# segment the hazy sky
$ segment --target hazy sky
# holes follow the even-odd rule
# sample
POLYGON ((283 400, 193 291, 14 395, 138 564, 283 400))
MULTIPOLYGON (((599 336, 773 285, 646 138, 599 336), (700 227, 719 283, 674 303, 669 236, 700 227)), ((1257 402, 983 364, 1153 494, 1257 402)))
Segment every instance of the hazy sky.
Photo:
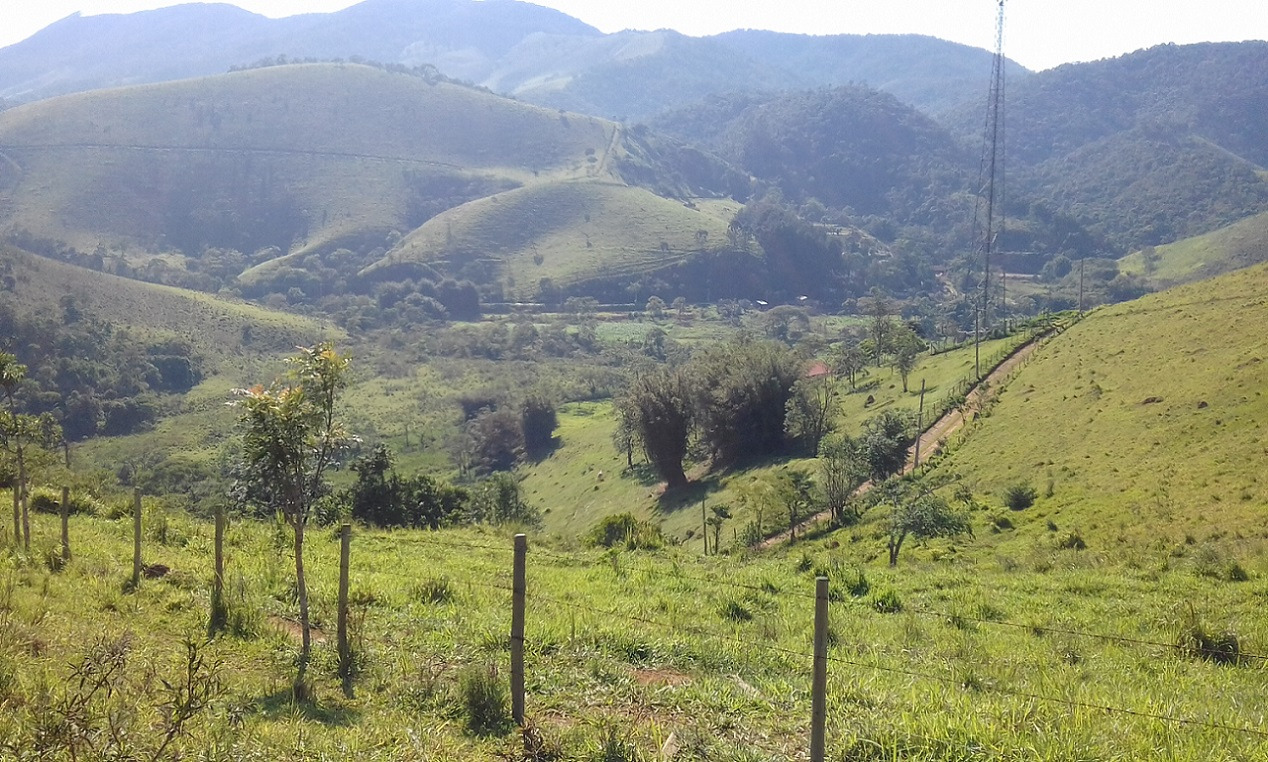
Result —
MULTIPOLYGON (((672 28, 691 35, 705 35, 742 27, 815 34, 852 33, 920 33, 993 50, 996 0, 702 0, 538 0, 537 4, 557 8, 606 32, 628 29, 672 28)), ((1008 20, 1005 43, 1007 55, 1032 69, 1041 69, 1072 61, 1085 61, 1118 55, 1162 43, 1258 39, 1268 39, 1268 0, 1007 0, 1008 20)), ((0 47, 22 40, 45 26, 78 10, 86 14, 129 12, 177 4, 171 0, 0 0, 0 47)), ((355 3, 348 0, 237 0, 232 4, 270 16, 337 10, 355 3)))

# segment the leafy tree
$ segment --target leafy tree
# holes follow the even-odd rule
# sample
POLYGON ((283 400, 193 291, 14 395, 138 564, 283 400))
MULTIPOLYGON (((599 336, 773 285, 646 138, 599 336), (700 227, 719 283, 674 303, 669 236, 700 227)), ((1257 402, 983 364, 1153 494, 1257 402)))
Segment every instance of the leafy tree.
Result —
POLYGON ((531 459, 538 460, 548 455, 554 446, 554 432, 558 424, 558 418, 554 403, 544 395, 534 394, 525 399, 520 408, 520 426, 524 453, 531 459))
POLYGON ((478 472, 487 473, 512 470, 525 449, 520 417, 512 410, 504 406, 497 409, 484 409, 465 425, 473 448, 473 464, 478 472))
POLYGON ((788 403, 800 374, 800 363, 788 348, 771 341, 739 341, 708 350, 694 358, 690 366, 696 419, 701 437, 717 463, 726 464, 782 452, 787 442, 785 420, 788 403))
POLYGON ((818 450, 821 487, 826 505, 836 523, 843 524, 851 523, 859 518, 857 511, 850 511, 851 499, 860 486, 867 480, 869 472, 868 465, 857 441, 847 436, 835 436, 824 439, 818 450))
POLYGON ((831 417, 832 407, 832 385, 829 377, 823 376, 818 378, 802 378, 794 384, 791 396, 786 404, 785 428, 788 436, 794 438, 811 453, 818 451, 822 439, 829 433, 832 427, 831 417))
POLYGON ((913 423, 909 414, 902 414, 895 411, 887 411, 865 422, 864 432, 858 442, 860 451, 867 466, 869 478, 876 484, 891 476, 900 472, 906 463, 907 450, 913 440, 913 423))
POLYGON ((324 477, 349 438, 335 416, 339 395, 347 385, 350 359, 337 353, 329 342, 303 348, 290 360, 287 376, 269 386, 240 390, 243 428, 241 486, 246 502, 280 513, 292 529, 302 642, 295 687, 297 697, 307 696, 306 673, 311 655, 311 632, 308 595, 303 558, 305 530, 316 501, 328 492, 324 477))
POLYGON ((895 330, 895 324, 892 318, 895 308, 892 299, 880 288, 874 286, 868 297, 859 300, 860 305, 871 319, 869 325, 869 337, 875 366, 881 367, 883 356, 891 351, 893 334, 895 330))
POLYGON ((679 368, 659 368, 638 377, 617 401, 617 410, 625 425, 642 447, 649 461, 671 490, 685 486, 687 481, 682 464, 687 452, 688 439, 693 421, 693 394, 687 375, 679 368))
POLYGON ((665 301, 658 296, 653 295, 648 300, 646 306, 646 311, 652 318, 659 319, 663 317, 666 306, 665 301))
POLYGON ((49 447, 61 438, 59 427, 50 415, 36 416, 21 413, 18 398, 26 378, 27 367, 19 363, 14 355, 0 352, 0 391, 5 407, 4 416, 0 418, 0 446, 13 459, 16 475, 13 487, 16 498, 14 504, 15 544, 18 540, 19 528, 23 545, 28 551, 30 547, 29 495, 29 475, 30 457, 41 443, 49 447))
POLYGON ((867 357, 858 341, 848 340, 834 349, 832 361, 834 372, 847 377, 852 389, 856 388, 856 381, 858 376, 865 372, 867 357))
POLYGON ((375 526, 436 529, 461 520, 466 510, 469 494, 466 490, 424 475, 405 478, 394 472, 391 455, 386 445, 380 444, 369 454, 355 461, 350 468, 357 473, 357 481, 342 495, 354 518, 375 526))
POLYGON ((494 474, 479 484, 471 496, 469 520, 473 523, 483 523, 496 525, 510 523, 537 526, 541 523, 540 510, 525 502, 519 481, 510 473, 500 472, 494 474))
POLYGON ((922 540, 938 537, 951 537, 963 534, 971 534, 971 527, 967 515, 953 510, 945 500, 921 485, 916 485, 904 491, 895 486, 889 496, 893 505, 888 524, 888 538, 889 566, 897 566, 899 553, 904 542, 909 537, 922 540))
POLYGON ((908 380, 911 372, 915 367, 918 356, 926 348, 923 340, 909 326, 903 325, 895 330, 891 344, 894 356, 894 366, 900 374, 903 392, 908 393, 908 380))

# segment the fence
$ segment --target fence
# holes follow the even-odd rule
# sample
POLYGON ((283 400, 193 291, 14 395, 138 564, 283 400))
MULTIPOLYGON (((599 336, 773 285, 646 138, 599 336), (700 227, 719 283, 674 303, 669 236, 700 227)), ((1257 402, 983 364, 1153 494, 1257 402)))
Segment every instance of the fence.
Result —
MULTIPOLYGON (((816 576, 813 590, 786 589, 778 591, 813 612, 812 648, 806 651, 706 627, 667 620, 662 617, 560 598, 535 589, 530 580, 530 554, 560 564, 596 567, 600 564, 540 547, 531 549, 526 534, 516 535, 510 545, 466 542, 450 537, 422 533, 413 538, 422 542, 495 557, 509 570, 509 586, 491 578, 471 583, 510 594, 507 631, 511 665, 509 677, 512 717, 519 725, 527 722, 531 665, 524 657, 533 641, 533 622, 528 613, 540 611, 534 603, 583 611, 607 621, 624 621, 653 628, 660 632, 680 632, 706 641, 774 653, 791 665, 803 665, 811 685, 809 732, 805 742, 811 762, 823 761, 831 728, 827 727, 828 708, 835 697, 829 692, 828 671, 848 669, 856 673, 894 674, 933 684, 963 687, 961 679, 911 665, 897 665, 832 653, 830 615, 834 609, 850 606, 832 595, 828 576, 816 576)), ((1151 720, 1175 726, 1194 726, 1221 733, 1245 735, 1268 742, 1268 732, 1251 727, 1145 709, 1093 702, 993 684, 976 686, 976 690, 1030 702, 1151 720)), ((1180 647, 1177 643, 1052 626, 1015 622, 996 616, 978 616, 926 607, 905 607, 909 615, 945 621, 963 620, 985 628, 1001 628, 1109 642, 1120 646, 1172 650, 1180 647)), ((346 678, 351 656, 348 639, 349 574, 352 563, 352 526, 344 524, 339 530, 338 647, 341 674, 346 678)), ((730 578, 693 573, 678 567, 669 570, 647 565, 639 570, 664 580, 685 579, 710 588, 769 594, 771 589, 730 578)), ((225 519, 223 512, 217 512, 215 534, 215 567, 211 582, 213 604, 223 592, 225 519)), ((141 585, 147 569, 141 563, 141 536, 142 520, 140 492, 133 494, 133 553, 132 585, 141 585)), ((63 558, 71 558, 67 491, 64 490, 60 515, 63 558)), ((1268 663, 1268 655, 1240 652, 1239 659, 1260 664, 1268 663)))

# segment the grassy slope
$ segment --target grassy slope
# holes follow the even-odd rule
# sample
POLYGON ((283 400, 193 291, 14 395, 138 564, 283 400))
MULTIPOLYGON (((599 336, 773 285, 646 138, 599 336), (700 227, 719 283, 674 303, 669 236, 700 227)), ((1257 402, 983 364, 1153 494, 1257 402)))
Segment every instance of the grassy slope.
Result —
MULTIPOLYGON (((1016 696, 1021 693, 1244 727, 1259 727, 1263 666, 1223 667, 1181 657, 1171 649, 1050 632, 1048 628, 1170 643, 1182 601, 1196 597, 1218 626, 1237 625, 1244 647, 1262 654, 1268 638, 1257 604, 1245 588, 1162 567, 1109 566, 1069 551, 1006 566, 988 534, 938 561, 919 549, 908 551, 897 573, 864 560, 881 542, 872 536, 834 549, 817 541, 758 559, 704 558, 678 550, 639 555, 578 550, 533 539, 528 566, 528 713, 548 740, 564 743, 569 760, 600 760, 598 742, 608 726, 651 759, 672 732, 684 749, 676 758, 722 762, 774 762, 804 754, 809 716, 811 573, 796 570, 801 555, 840 586, 863 568, 872 590, 832 602, 833 633, 828 689, 828 758, 935 760, 1252 759, 1263 753, 1261 738, 1016 696), (869 603, 890 590, 906 608, 898 615, 878 613, 869 603), (726 608, 750 613, 747 622, 724 618, 726 608)), ((221 637, 204 648, 221 666, 226 692, 177 744, 191 752, 213 745, 228 757, 312 760, 355 755, 365 760, 488 760, 518 742, 512 734, 481 737, 465 733, 456 677, 464 667, 497 664, 505 681, 510 572, 509 536, 489 531, 356 532, 352 555, 353 639, 361 664, 354 697, 343 697, 336 682, 333 631, 337 546, 328 530, 309 532, 308 565, 314 620, 322 627, 312 668, 316 702, 296 707, 286 698, 296 647, 273 623, 296 615, 284 555, 270 525, 238 522, 228 534, 228 583, 232 605, 245 619, 244 637, 221 637), (423 597, 441 589, 441 603, 423 597)), ((131 633, 131 677, 141 684, 147 669, 174 678, 184 636, 200 638, 206 619, 211 527, 169 515, 165 543, 154 532, 161 513, 150 509, 144 559, 173 569, 164 579, 144 581, 138 593, 121 592, 131 554, 130 522, 76 517, 71 525, 76 557, 64 572, 50 572, 40 561, 57 544, 55 518, 36 516, 34 554, 0 554, 0 675, 0 744, 33 726, 41 685, 58 694, 69 670, 94 640, 131 633)), ((118 698, 146 719, 162 699, 153 680, 148 694, 135 687, 118 698)))
POLYGON ((165 190, 188 165, 216 164, 246 187, 275 186, 291 194, 308 221, 308 245, 318 245, 358 231, 405 230, 406 172, 484 175, 521 182, 544 178, 584 176, 591 170, 586 151, 602 153, 612 140, 614 125, 596 119, 559 114, 478 91, 355 65, 298 65, 249 71, 202 79, 75 95, 43 101, 6 112, 0 119, 0 143, 9 155, 0 187, 10 189, 10 224, 90 250, 100 241, 109 246, 152 245, 165 190))
POLYGON ((1043 519, 1050 518, 1064 530, 1079 529, 1097 549, 1107 551, 1121 543, 1172 545, 1190 539, 1225 538, 1237 546, 1264 535, 1262 520, 1268 496, 1262 465, 1268 446, 1268 397, 1268 364, 1258 327, 1268 322, 1268 267, 1260 266, 1097 311, 1046 348, 1012 383, 993 412, 941 467, 944 472, 961 474, 975 490, 997 495, 1009 484, 1028 481, 1043 493, 1051 480, 1053 494, 1017 518, 1017 543, 1038 542, 1047 532, 1043 519))
POLYGON ((508 278, 507 292, 526 298, 535 296, 540 279, 550 277, 557 286, 565 287, 588 279, 630 275, 650 271, 677 261, 701 249, 696 231, 705 230, 713 249, 726 241, 726 229, 739 203, 699 201, 693 209, 645 190, 616 183, 592 181, 538 184, 471 202, 435 217, 406 238, 381 262, 492 259, 502 262, 502 271, 508 278))
POLYGON ((287 351, 297 345, 340 336, 342 332, 330 324, 212 295, 117 277, 39 257, 13 248, 0 246, 0 255, 13 263, 17 288, 4 296, 19 310, 36 314, 55 315, 60 313, 59 301, 71 295, 83 312, 149 336, 178 336, 188 340, 217 368, 228 359, 287 351))
POLYGON ((1190 282, 1268 260, 1268 213, 1253 216, 1213 232, 1155 248, 1157 259, 1152 268, 1147 267, 1144 255, 1139 251, 1120 260, 1120 270, 1140 275, 1152 283, 1162 287, 1190 282))

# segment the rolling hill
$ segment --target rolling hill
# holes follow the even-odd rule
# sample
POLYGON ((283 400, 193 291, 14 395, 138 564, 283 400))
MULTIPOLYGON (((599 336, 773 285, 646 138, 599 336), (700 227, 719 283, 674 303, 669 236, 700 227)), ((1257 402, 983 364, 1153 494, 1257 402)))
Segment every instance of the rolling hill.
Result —
MULTIPOLYGON (((604 256, 623 257, 652 251, 661 262, 678 260, 699 229, 722 241, 726 223, 664 198, 723 195, 727 184, 744 188, 747 181, 715 160, 638 131, 634 134, 602 120, 544 109, 431 78, 349 64, 272 66, 199 80, 79 94, 30 104, 0 114, 0 229, 28 247, 108 269, 144 269, 161 256, 196 259, 209 249, 233 249, 250 256, 248 283, 256 283, 279 264, 343 247, 369 254, 390 236, 404 236, 445 210, 482 199, 490 201, 467 209, 494 210, 500 194, 519 188, 540 199, 537 188, 578 188, 570 182, 590 180, 621 186, 627 174, 645 189, 602 194, 607 212, 634 220, 640 203, 681 210, 671 230, 657 232, 671 244, 662 252, 659 238, 602 236, 604 256)), ((503 229, 478 244, 495 249, 520 248, 519 231, 503 229)))
MULTIPOLYGON (((1268 208, 1268 188, 1262 170, 1268 163, 1268 143, 1258 125, 1268 104, 1268 42, 1160 46, 1096 63, 1063 65, 1010 84, 1007 107, 1010 186, 1051 200, 1057 210, 1075 217, 1123 253, 1139 247, 1170 242, 1211 231, 1268 208)), ((981 130, 980 106, 970 103, 946 115, 942 121, 959 135, 977 139, 981 130)))

